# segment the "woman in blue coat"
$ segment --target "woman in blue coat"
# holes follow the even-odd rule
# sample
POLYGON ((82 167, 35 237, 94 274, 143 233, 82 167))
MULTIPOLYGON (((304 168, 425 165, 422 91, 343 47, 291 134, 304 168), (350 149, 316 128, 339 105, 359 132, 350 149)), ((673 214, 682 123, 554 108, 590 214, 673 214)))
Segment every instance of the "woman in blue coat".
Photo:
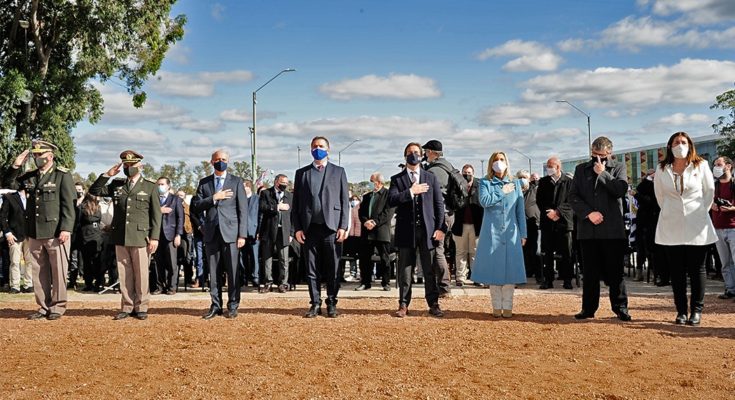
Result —
POLYGON ((526 278, 522 247, 525 243, 527 235, 525 210, 521 184, 512 181, 506 155, 502 151, 491 154, 486 178, 479 180, 479 201, 484 210, 482 226, 477 246, 475 263, 472 273, 472 280, 489 285, 493 309, 493 316, 497 317, 502 316, 508 318, 512 316, 513 295, 516 284, 526 284, 526 278))

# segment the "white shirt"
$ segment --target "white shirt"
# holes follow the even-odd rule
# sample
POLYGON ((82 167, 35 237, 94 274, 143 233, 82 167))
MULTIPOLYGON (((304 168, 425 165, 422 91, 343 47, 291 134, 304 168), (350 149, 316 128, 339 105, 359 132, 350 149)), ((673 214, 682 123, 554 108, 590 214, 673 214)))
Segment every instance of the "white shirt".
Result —
POLYGON ((655 236, 655 243, 663 245, 705 245, 715 243, 718 239, 709 215, 709 211, 714 199, 714 179, 707 162, 703 160, 696 168, 690 163, 680 176, 675 177, 671 164, 662 169, 657 168, 654 179, 654 189, 657 201, 661 209, 655 236))

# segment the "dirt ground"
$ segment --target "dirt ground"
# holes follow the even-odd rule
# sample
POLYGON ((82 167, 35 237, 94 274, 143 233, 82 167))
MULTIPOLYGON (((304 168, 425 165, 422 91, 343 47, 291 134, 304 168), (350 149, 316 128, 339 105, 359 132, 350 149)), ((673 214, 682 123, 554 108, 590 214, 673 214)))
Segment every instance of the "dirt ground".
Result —
POLYGON ((307 300, 269 297, 243 300, 240 316, 235 321, 219 317, 207 322, 200 318, 209 304, 206 300, 152 302, 149 320, 112 321, 118 302, 72 301, 66 316, 59 321, 28 321, 24 318, 34 309, 32 302, 0 301, 0 391, 3 399, 30 398, 120 398, 146 399, 167 398, 400 398, 649 399, 731 399, 735 397, 735 303, 708 296, 702 326, 697 328, 672 325, 674 314, 671 296, 636 296, 631 298, 632 323, 619 322, 608 309, 601 309, 594 320, 576 322, 572 317, 580 305, 579 294, 555 294, 532 292, 516 296, 515 316, 511 319, 494 319, 489 313, 489 297, 482 296, 460 297, 444 300, 445 319, 429 318, 424 301, 415 298, 409 317, 401 320, 390 316, 397 306, 394 298, 353 298, 339 300, 340 318, 303 319, 307 300))

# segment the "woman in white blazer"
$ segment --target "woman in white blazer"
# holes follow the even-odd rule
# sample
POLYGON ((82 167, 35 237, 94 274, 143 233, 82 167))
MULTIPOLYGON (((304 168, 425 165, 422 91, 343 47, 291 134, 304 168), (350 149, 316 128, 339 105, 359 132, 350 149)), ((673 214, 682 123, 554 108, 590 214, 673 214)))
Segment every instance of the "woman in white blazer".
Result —
POLYGON ((699 325, 702 312, 706 278, 705 261, 708 246, 718 240, 708 212, 713 202, 714 192, 714 179, 707 162, 697 155, 693 141, 686 132, 677 132, 670 137, 667 144, 666 157, 660 163, 654 179, 654 188, 657 201, 661 209, 655 236, 655 242, 660 245, 671 274, 671 281, 677 313, 675 324, 699 325), (691 280, 691 292, 690 313, 687 319, 687 274, 691 280))

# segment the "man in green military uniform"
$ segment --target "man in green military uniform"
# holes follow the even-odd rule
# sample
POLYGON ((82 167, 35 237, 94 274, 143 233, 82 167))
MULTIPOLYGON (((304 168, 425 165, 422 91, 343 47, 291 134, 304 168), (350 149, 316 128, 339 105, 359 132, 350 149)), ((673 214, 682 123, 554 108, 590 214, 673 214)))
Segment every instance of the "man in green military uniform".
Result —
POLYGON ((156 181, 141 177, 140 170, 142 155, 132 150, 125 150, 120 155, 121 161, 99 177, 89 189, 89 193, 96 196, 112 197, 114 206, 113 219, 111 224, 110 241, 115 245, 121 295, 121 312, 113 319, 120 320, 132 316, 144 321, 147 317, 150 296, 149 279, 150 255, 157 249, 162 217, 156 181), (121 166, 126 178, 116 178, 107 184, 110 179, 119 173, 121 166))
POLYGON ((29 196, 27 201, 26 230, 29 241, 29 250, 31 254, 32 277, 36 302, 40 308, 29 319, 42 319, 57 320, 65 313, 67 301, 66 280, 70 250, 70 233, 74 228, 76 195, 72 176, 68 170, 55 164, 54 151, 58 150, 56 146, 46 141, 38 140, 33 142, 30 150, 25 150, 16 158, 8 175, 10 188, 17 189, 20 182, 25 182, 26 190, 29 196), (37 169, 21 174, 21 167, 30 153, 33 156, 37 169))

